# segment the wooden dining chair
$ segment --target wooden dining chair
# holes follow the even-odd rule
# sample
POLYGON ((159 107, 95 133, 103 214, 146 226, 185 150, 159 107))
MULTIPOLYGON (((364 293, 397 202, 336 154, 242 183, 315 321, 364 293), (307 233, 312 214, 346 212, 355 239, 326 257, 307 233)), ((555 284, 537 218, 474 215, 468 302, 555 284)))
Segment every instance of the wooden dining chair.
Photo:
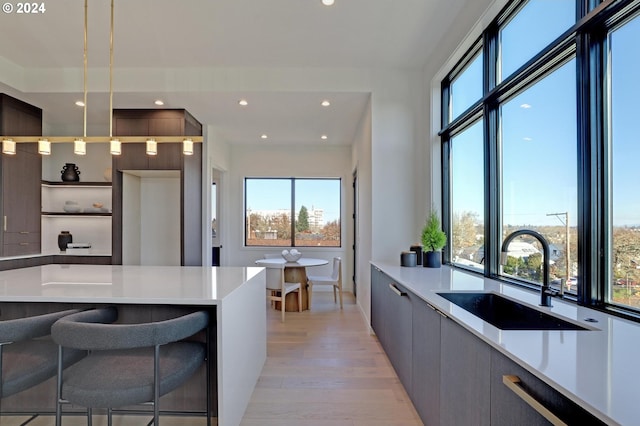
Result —
POLYGON ((285 315, 286 295, 292 292, 298 292, 298 308, 299 312, 302 312, 302 298, 301 283, 294 283, 286 282, 284 276, 285 264, 267 264, 266 267, 266 287, 268 294, 267 296, 270 301, 277 301, 281 302, 281 319, 283 323, 285 320, 285 315))

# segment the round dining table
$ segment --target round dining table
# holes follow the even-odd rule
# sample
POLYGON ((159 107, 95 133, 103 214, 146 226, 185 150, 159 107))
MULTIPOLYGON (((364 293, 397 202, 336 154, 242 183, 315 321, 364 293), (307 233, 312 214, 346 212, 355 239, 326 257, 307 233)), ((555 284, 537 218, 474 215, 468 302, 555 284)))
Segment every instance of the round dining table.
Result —
MULTIPOLYGON (((330 263, 325 259, 303 257, 295 262, 291 262, 287 261, 283 258, 274 258, 260 259, 255 262, 258 266, 263 266, 285 264, 284 273, 286 282, 301 283, 302 299, 302 310, 309 310, 307 287, 308 289, 306 267, 322 266, 330 263)), ((298 311, 297 296, 293 293, 288 293, 286 301, 286 311, 298 311)))

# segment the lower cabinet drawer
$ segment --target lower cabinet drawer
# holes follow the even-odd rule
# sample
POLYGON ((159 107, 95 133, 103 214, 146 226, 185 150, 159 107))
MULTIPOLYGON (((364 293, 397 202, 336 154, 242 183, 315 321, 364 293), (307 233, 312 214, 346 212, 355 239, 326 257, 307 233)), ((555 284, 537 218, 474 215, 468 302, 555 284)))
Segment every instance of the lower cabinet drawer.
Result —
POLYGON ((31 254, 39 254, 41 251, 41 246, 39 241, 34 243, 29 242, 25 242, 14 244, 3 244, 3 251, 2 255, 6 257, 9 256, 17 256, 31 254))
POLYGON ((40 244, 41 238, 40 232, 30 232, 26 231, 24 232, 4 232, 3 237, 4 238, 3 243, 6 244, 35 243, 40 244))
POLYGON ((582 408, 517 364, 498 351, 493 350, 491 357, 491 425, 548 425, 555 420, 556 424, 579 425, 606 425, 604 423, 582 408))

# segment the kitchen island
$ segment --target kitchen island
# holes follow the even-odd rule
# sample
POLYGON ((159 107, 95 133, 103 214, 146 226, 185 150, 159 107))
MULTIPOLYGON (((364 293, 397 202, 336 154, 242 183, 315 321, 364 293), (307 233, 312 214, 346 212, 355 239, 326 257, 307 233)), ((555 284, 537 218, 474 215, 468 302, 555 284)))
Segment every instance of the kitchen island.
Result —
MULTIPOLYGON (((112 305, 118 307, 120 319, 127 322, 156 320, 202 309, 210 313, 209 339, 211 348, 208 358, 211 369, 211 407, 219 425, 230 426, 239 424, 266 359, 266 330, 265 275, 263 267, 213 267, 90 265, 44 265, 0 272, 0 320, 4 320, 74 307, 88 308, 97 306, 112 305)), ((2 400, 2 412, 50 411, 54 405, 55 385, 52 379, 29 390, 2 400)), ((163 397, 161 401, 161 409, 184 411, 202 410, 205 405, 205 392, 206 380, 204 368, 183 387, 163 397)))

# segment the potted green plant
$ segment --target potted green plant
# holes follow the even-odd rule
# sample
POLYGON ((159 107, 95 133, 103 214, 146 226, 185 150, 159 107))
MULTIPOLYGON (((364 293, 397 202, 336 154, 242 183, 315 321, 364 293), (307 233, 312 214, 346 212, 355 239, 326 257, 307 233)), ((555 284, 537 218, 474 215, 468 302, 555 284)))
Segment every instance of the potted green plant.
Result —
POLYGON ((447 241, 446 234, 441 230, 440 221, 435 211, 432 211, 427 218, 422 231, 421 239, 423 247, 423 266, 428 267, 437 268, 441 266, 441 249, 445 246, 447 241))

